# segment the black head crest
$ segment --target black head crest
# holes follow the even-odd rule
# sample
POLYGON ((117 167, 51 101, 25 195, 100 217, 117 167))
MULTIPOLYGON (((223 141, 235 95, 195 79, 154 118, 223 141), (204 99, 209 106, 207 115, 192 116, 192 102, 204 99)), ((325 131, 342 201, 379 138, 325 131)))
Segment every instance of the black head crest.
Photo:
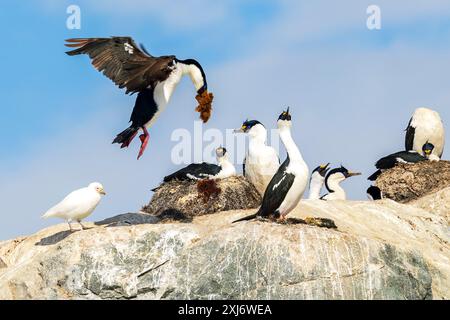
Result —
POLYGON ((283 111, 280 115, 278 119, 279 120, 291 121, 291 116, 289 112, 289 106, 286 111, 283 111))
POLYGON ((259 124, 263 125, 257 120, 249 120, 247 119, 242 125, 241 130, 245 132, 249 131, 251 128, 258 124, 259 124))

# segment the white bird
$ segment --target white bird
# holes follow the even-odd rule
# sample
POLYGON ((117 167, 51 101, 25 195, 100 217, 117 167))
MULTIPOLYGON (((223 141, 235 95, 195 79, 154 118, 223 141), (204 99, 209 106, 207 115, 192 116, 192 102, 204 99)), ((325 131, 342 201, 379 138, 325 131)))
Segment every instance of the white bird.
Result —
POLYGON ((232 223, 246 220, 250 220, 257 217, 270 218, 275 218, 280 220, 284 220, 286 216, 295 208, 301 199, 307 187, 309 175, 309 169, 291 135, 291 117, 289 109, 280 115, 277 123, 281 139, 287 151, 287 157, 271 180, 264 194, 261 207, 256 213, 237 220, 232 223))
POLYGON ((45 213, 42 218, 56 217, 64 219, 68 222, 71 231, 73 232, 71 222, 76 220, 81 226, 83 230, 86 229, 81 222, 81 220, 89 216, 95 209, 101 200, 101 196, 106 194, 102 185, 97 182, 93 182, 87 187, 76 190, 67 195, 64 199, 45 213))
POLYGON ((405 150, 409 151, 413 150, 433 161, 439 161, 443 153, 445 141, 445 133, 443 123, 439 115, 436 111, 426 108, 417 108, 413 114, 406 129, 405 144, 405 150), (423 146, 428 143, 431 144, 435 147, 430 154, 424 154, 423 146))
POLYGON ((240 129, 235 130, 235 132, 243 132, 249 135, 249 146, 248 151, 244 160, 243 169, 243 174, 255 187, 258 192, 263 196, 266 189, 273 176, 277 171, 280 165, 279 158, 276 151, 273 147, 266 145, 267 135, 267 131, 262 123, 256 120, 246 120, 242 125, 240 129))

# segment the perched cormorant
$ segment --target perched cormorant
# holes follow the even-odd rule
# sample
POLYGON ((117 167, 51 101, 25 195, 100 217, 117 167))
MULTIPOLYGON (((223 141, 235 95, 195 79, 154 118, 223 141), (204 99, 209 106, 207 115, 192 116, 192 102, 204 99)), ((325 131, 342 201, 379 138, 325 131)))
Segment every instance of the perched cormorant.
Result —
POLYGON ((291 116, 288 109, 279 116, 277 124, 280 133, 280 137, 287 151, 287 158, 281 165, 271 180, 265 191, 261 206, 256 213, 240 219, 233 222, 248 220, 258 217, 279 219, 283 220, 287 214, 296 207, 303 195, 308 183, 309 169, 302 156, 291 135, 291 116))
POLYGON ((65 52, 69 55, 87 54, 92 59, 92 63, 95 68, 109 78, 120 88, 126 88, 126 94, 138 93, 133 111, 130 120, 131 126, 117 135, 113 142, 121 144, 121 148, 128 147, 141 128, 144 133, 139 137, 142 143, 137 159, 141 157, 149 141, 149 134, 147 130, 156 120, 165 108, 182 76, 189 75, 197 92, 196 100, 200 103, 196 110, 200 113, 201 118, 205 123, 209 119, 211 112, 211 104, 214 96, 207 91, 207 83, 205 73, 201 65, 195 59, 179 60, 173 55, 156 57, 152 56, 143 48, 139 48, 131 37, 112 37, 108 38, 82 38, 68 39, 66 45, 77 49, 65 52))
POLYGON ((442 120, 436 111, 426 108, 417 108, 415 111, 410 120, 406 130, 405 141, 405 150, 409 151, 413 150, 419 153, 433 161, 439 161, 443 153, 445 141, 445 133, 442 120), (427 154, 423 153, 423 145, 427 143, 433 144, 434 148, 431 154, 427 154))
MULTIPOLYGON (((402 151, 395 153, 389 155, 378 160, 375 165, 378 170, 368 177, 368 180, 375 181, 384 170, 390 169, 394 167, 399 163, 407 163, 409 164, 429 160, 425 157, 413 150, 411 151, 402 151)), ((429 143, 425 143, 422 148, 422 152, 425 154, 431 154, 433 150, 433 145, 429 143)))
POLYGON ((240 129, 234 131, 237 132, 243 132, 249 135, 249 144, 248 151, 244 160, 243 167, 243 174, 255 187, 260 194, 264 195, 266 188, 273 176, 279 168, 280 164, 279 158, 274 148, 266 145, 267 131, 264 126, 258 120, 246 120, 242 125, 240 129))
POLYGON ((166 182, 173 180, 189 180, 212 179, 224 179, 236 175, 236 171, 234 166, 228 158, 227 150, 223 147, 216 148, 217 165, 204 162, 191 164, 165 177, 163 181, 166 182))
POLYGON ((341 167, 330 170, 325 179, 325 185, 329 193, 321 197, 320 199, 325 200, 346 200, 346 194, 344 189, 340 185, 341 182, 350 177, 360 175, 362 174, 358 172, 351 172, 342 166, 341 167))

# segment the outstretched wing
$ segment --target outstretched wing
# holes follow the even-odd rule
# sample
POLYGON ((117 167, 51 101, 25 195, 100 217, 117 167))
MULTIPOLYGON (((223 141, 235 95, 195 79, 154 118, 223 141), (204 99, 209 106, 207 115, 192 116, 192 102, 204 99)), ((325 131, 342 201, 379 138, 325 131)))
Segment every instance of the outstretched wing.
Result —
POLYGON ((265 191, 263 198, 261 207, 258 212, 258 215, 265 217, 269 216, 273 214, 278 210, 285 198, 295 179, 294 175, 286 172, 287 167, 290 161, 289 156, 287 158, 279 168, 271 180, 265 191))
POLYGON ((405 142, 405 150, 408 151, 413 150, 414 140, 415 132, 415 128, 411 125, 412 121, 412 118, 411 118, 406 129, 405 142))
POLYGON ((154 88, 156 82, 165 80, 171 72, 174 65, 175 56, 154 57, 147 53, 142 51, 136 44, 131 37, 112 37, 110 38, 81 38, 67 39, 65 45, 76 49, 66 52, 69 55, 87 54, 92 59, 92 63, 95 68, 113 81, 120 88, 126 88, 126 93, 134 93, 144 89, 150 86, 154 88))

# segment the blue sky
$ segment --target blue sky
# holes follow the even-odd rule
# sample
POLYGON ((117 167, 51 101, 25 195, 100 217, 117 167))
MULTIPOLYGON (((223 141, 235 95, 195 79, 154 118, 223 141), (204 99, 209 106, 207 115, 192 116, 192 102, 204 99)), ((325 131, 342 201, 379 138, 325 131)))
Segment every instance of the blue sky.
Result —
MULTIPOLYGON (((437 0, 423 1, 363 1, 359 0, 329 1, 205 1, 119 0, 79 1, 42 0, 30 2, 1 2, 0 27, 3 43, 0 58, 2 68, 0 134, 3 138, 0 160, 0 211, 3 215, 0 231, 0 240, 28 233, 58 221, 44 221, 39 218, 42 213, 72 190, 96 180, 101 181, 109 192, 90 220, 96 220, 112 215, 138 210, 151 196, 150 189, 159 183, 162 177, 177 167, 170 162, 170 151, 175 143, 170 141, 171 132, 177 128, 192 129, 196 117, 193 85, 186 79, 181 83, 166 111, 150 131, 151 141, 144 157, 136 162, 137 140, 127 151, 110 144, 115 135, 126 127, 134 101, 91 67, 87 57, 69 57, 65 55, 64 38, 131 35, 154 55, 175 54, 180 58, 197 58, 206 69, 210 89, 216 96, 213 118, 203 127, 223 129, 238 127, 245 118, 256 118, 270 128, 275 126, 276 117, 284 106, 291 105, 294 123, 294 135, 310 168, 327 161, 361 171, 367 176, 372 172, 374 163, 379 157, 403 148, 403 131, 413 110, 422 105, 438 110, 446 124, 450 118, 450 96, 448 88, 450 73, 450 2, 437 0), (370 32, 366 27, 366 9, 369 4, 379 4, 382 15, 382 30, 370 32), (72 3, 81 7, 81 30, 68 30, 66 9, 72 3)), ((344 182, 351 199, 365 199, 366 180, 361 177, 344 182)))

